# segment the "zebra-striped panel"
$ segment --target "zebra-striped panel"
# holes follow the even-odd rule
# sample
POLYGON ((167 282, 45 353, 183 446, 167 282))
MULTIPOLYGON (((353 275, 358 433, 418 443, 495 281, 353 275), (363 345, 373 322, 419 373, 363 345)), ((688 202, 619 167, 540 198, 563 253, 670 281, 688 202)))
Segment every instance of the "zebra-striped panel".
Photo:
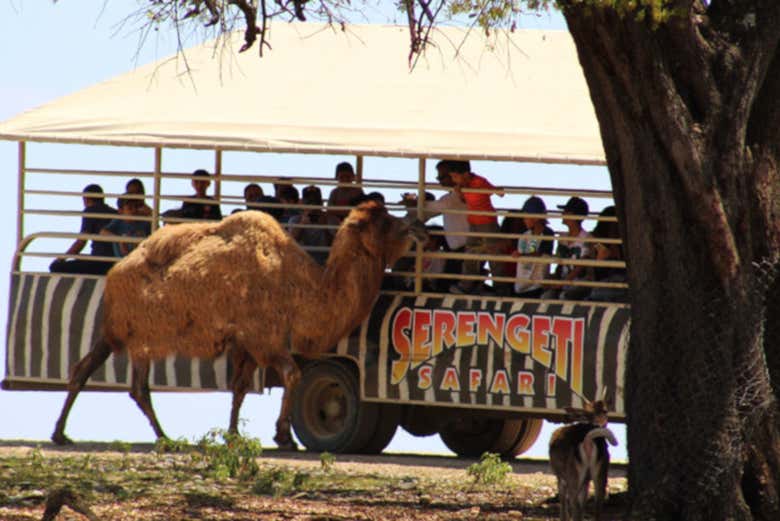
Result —
MULTIPOLYGON (((9 383, 24 383, 26 388, 33 388, 39 383, 44 389, 67 384, 70 367, 88 353, 99 332, 104 278, 53 274, 13 274, 11 283, 7 338, 5 381, 9 383)), ((154 362, 149 376, 152 389, 187 390, 227 390, 233 370, 226 356, 212 360, 196 360, 177 356, 154 362)), ((112 355, 90 378, 87 386, 109 388, 128 388, 130 381, 130 366, 125 353, 112 355)), ((262 390, 262 374, 259 370, 255 375, 254 387, 257 392, 262 390)))
POLYGON ((606 303, 550 303, 476 297, 447 296, 442 298, 406 297, 382 295, 365 329, 342 342, 344 353, 357 349, 363 361, 363 397, 372 400, 480 408, 562 413, 563 407, 582 407, 583 399, 594 400, 606 387, 607 397, 618 417, 624 416, 623 386, 625 353, 628 345, 629 309, 624 306, 606 303))

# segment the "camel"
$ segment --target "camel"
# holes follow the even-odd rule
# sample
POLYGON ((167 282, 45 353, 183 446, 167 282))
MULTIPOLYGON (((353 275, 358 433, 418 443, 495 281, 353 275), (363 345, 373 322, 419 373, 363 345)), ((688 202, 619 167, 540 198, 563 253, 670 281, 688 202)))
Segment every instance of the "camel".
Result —
POLYGON ((73 367, 68 387, 68 393, 51 439, 56 444, 73 443, 64 433, 69 410, 91 374, 114 352, 127 351, 131 366, 131 396, 149 421, 158 439, 166 437, 152 407, 148 378, 151 362, 176 354, 209 360, 229 351, 235 372, 229 386, 233 394, 229 431, 238 432, 239 411, 257 366, 273 368, 282 380, 284 391, 274 440, 280 448, 296 449, 290 430, 291 395, 302 374, 292 354, 314 359, 332 348, 367 317, 379 292, 384 271, 409 249, 412 238, 425 242, 427 235, 423 226, 391 216, 383 206, 369 201, 353 209, 337 231, 326 266, 319 266, 269 214, 257 211, 238 212, 220 222, 182 224, 160 228, 112 268, 107 275, 104 294, 102 331, 92 350, 73 367))

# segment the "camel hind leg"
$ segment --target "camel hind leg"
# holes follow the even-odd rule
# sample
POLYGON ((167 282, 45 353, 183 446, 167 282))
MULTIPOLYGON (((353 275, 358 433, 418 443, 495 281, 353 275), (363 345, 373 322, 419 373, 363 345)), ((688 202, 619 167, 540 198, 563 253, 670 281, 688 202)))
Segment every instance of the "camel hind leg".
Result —
POLYGON ((59 445, 72 444, 72 441, 64 433, 67 418, 72 407, 79 393, 83 388, 91 374, 105 362, 112 352, 112 348, 102 336, 97 341, 90 352, 81 359, 71 370, 71 377, 67 387, 68 393, 59 417, 56 423, 51 439, 55 444, 59 445))
POLYGON ((292 394, 301 377, 301 372, 296 363, 289 352, 285 352, 278 356, 274 363, 268 364, 275 369, 281 378, 284 386, 284 392, 279 417, 276 424, 276 434, 273 439, 281 450, 296 450, 297 447, 292 437, 291 430, 291 420, 292 394))
POLYGON ((163 438, 167 438, 158 421, 152 405, 149 384, 150 360, 132 360, 132 370, 130 395, 149 421, 158 439, 163 438))
POLYGON ((234 375, 231 382, 231 389, 233 394, 232 401, 232 406, 230 416, 229 433, 234 434, 238 434, 239 413, 245 397, 252 384, 252 378, 257 365, 254 359, 242 347, 234 346, 232 352, 232 359, 234 375))

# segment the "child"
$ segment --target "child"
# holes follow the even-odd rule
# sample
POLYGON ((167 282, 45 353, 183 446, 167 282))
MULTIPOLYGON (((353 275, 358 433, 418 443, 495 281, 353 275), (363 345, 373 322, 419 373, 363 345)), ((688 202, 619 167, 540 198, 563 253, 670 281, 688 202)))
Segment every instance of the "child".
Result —
MULTIPOLYGON (((147 237, 151 232, 151 224, 147 221, 127 219, 126 217, 139 215, 141 209, 143 205, 143 201, 123 196, 118 199, 118 211, 120 218, 114 219, 105 227, 100 232, 101 235, 112 235, 130 237, 147 237)), ((129 242, 113 242, 113 252, 115 257, 123 257, 130 253, 138 244, 129 242)))
MULTIPOLYGON (((585 240, 590 235, 582 226, 583 219, 588 216, 589 208, 587 202, 580 197, 571 197, 566 204, 557 206, 563 211, 563 224, 567 227, 566 240, 559 239, 556 254, 559 259, 579 259, 586 256, 588 249, 585 240)), ((587 296, 589 288, 580 286, 569 285, 553 287, 544 292, 544 298, 562 298, 568 300, 580 300, 587 296)), ((563 264, 558 264, 553 277, 559 280, 571 281, 585 279, 585 267, 563 264)))
MULTIPOLYGON (((365 197, 363 190, 357 186, 338 186, 330 192, 328 200, 328 216, 340 223, 347 215, 350 210, 331 209, 334 207, 351 205, 352 201, 356 199, 365 197)), ((335 176, 340 185, 355 183, 355 174, 352 165, 347 162, 343 162, 336 165, 335 176)))
MULTIPOLYGON (((554 236, 554 232, 547 225, 547 218, 540 216, 546 213, 546 206, 541 198, 533 196, 526 200, 521 210, 521 213, 538 214, 538 216, 530 216, 522 218, 527 229, 518 241, 517 250, 511 253, 512 257, 539 257, 545 255, 553 255, 553 241, 533 238, 529 236, 554 236)), ((518 262, 514 287, 516 295, 523 298, 539 298, 542 294, 544 289, 541 283, 549 274, 549 265, 541 263, 528 263, 518 262)))

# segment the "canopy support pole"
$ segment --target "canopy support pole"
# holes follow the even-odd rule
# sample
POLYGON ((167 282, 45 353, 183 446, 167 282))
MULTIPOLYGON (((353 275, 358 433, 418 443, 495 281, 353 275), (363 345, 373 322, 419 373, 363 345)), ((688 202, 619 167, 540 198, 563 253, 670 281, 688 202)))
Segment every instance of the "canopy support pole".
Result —
POLYGON ((23 234, 24 208, 25 179, 26 167, 26 141, 19 141, 18 144, 18 209, 17 230, 17 238, 16 245, 18 250, 22 240, 23 234))
MULTIPOLYGON (((425 184, 425 158, 418 158, 418 182, 417 205, 417 218, 424 223, 425 184)), ((423 251, 425 245, 417 242, 415 248, 415 278, 414 289, 415 293, 422 293, 423 251)))
POLYGON ((214 165, 215 183, 215 199, 217 200, 217 204, 221 204, 220 200, 221 196, 221 186, 222 164, 222 149, 215 149, 215 161, 214 165))
POLYGON ((361 184, 363 180, 363 168, 364 158, 362 155, 356 156, 356 183, 361 184))
POLYGON ((154 166, 153 189, 153 196, 152 217, 151 228, 153 232, 159 227, 160 206, 161 186, 162 160, 162 147, 154 147, 154 166))

